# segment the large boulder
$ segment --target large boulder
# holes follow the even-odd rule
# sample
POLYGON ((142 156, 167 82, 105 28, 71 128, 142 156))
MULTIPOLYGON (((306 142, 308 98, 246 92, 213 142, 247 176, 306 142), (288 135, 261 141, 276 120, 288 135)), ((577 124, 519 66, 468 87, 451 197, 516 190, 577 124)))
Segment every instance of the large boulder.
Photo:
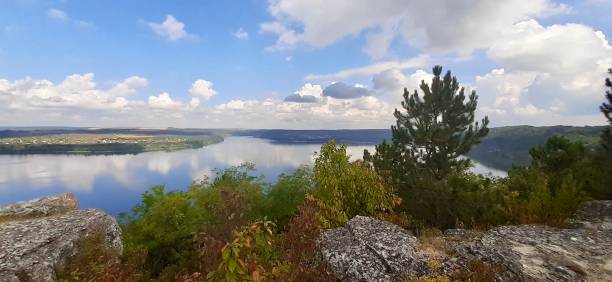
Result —
POLYGON ((575 228, 556 228, 538 225, 501 226, 487 232, 478 240, 463 243, 457 247, 457 251, 463 258, 474 259, 499 265, 503 267, 503 271, 499 273, 498 280, 503 281, 612 281, 612 231, 610 227, 611 201, 588 202, 577 215, 575 228))
POLYGON ((118 256, 122 253, 121 231, 115 219, 102 211, 94 209, 80 210, 76 208, 76 201, 71 194, 62 194, 7 206, 0 206, 0 281, 56 281, 55 270, 63 267, 68 258, 75 254, 78 241, 84 237, 100 231, 104 235, 106 249, 118 256))
POLYGON ((363 216, 356 216, 348 222, 346 226, 324 231, 321 236, 320 246, 323 258, 328 264, 331 270, 338 279, 344 281, 390 281, 395 278, 409 276, 418 276, 425 272, 427 268, 426 261, 418 249, 418 240, 402 228, 390 223, 363 216))

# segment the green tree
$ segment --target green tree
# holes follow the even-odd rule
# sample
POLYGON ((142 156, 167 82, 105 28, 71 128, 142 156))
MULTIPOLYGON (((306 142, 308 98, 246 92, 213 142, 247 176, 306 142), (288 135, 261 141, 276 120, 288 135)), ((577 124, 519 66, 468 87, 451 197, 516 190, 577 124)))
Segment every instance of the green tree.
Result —
MULTIPOLYGON (((600 108, 601 111, 607 119, 608 123, 612 125, 612 80, 609 78, 605 78, 605 86, 610 89, 606 91, 605 97, 608 102, 603 102, 600 108)), ((601 136, 602 145, 606 153, 612 157, 612 132, 610 128, 606 128, 601 136)), ((608 70, 608 74, 612 75, 612 68, 608 70)))
POLYGON ((470 160, 459 157, 465 154, 488 133, 488 117, 483 118, 481 122, 474 122, 478 96, 473 90, 466 98, 465 90, 452 75, 449 70, 442 78, 442 66, 434 66, 433 71, 434 76, 430 85, 422 81, 420 87, 422 94, 415 90, 412 95, 404 88, 404 100, 401 104, 404 111, 396 109, 394 115, 397 120, 396 125, 392 126, 392 144, 384 143, 376 147, 377 152, 373 157, 366 153, 367 160, 372 162, 378 171, 391 168, 395 171, 392 176, 396 181, 407 180, 405 176, 410 173, 409 178, 425 174, 440 181, 453 171, 464 171, 470 166, 470 160))
MULTIPOLYGON (((594 161, 598 169, 600 175, 599 180, 601 181, 600 192, 596 197, 602 199, 612 199, 612 165, 610 165, 612 162, 612 131, 609 125, 601 134, 601 149, 595 154, 594 161)), ((607 102, 602 103, 600 109, 606 118, 609 124, 612 125, 612 82, 611 78, 606 78, 605 85, 608 89, 605 95, 607 102)), ((608 69, 608 73, 612 76, 612 69, 608 69)))

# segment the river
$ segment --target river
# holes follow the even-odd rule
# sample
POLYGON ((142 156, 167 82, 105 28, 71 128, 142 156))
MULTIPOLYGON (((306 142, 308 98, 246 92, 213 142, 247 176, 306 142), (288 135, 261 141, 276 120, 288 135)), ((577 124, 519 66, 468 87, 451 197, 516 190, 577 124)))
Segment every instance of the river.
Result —
MULTIPOLYGON (((257 165, 256 173, 265 176, 267 181, 273 182, 279 174, 290 172, 301 165, 312 165, 314 153, 319 150, 320 145, 312 144, 298 144, 294 145, 276 144, 264 139, 248 137, 228 137, 225 141, 199 149, 184 150, 171 152, 150 152, 133 155, 95 155, 91 156, 73 155, 0 155, 0 204, 4 204, 57 193, 73 192, 79 201, 80 208, 99 208, 113 214, 128 210, 140 201, 140 196, 143 191, 154 185, 163 184, 170 190, 178 189, 185 190, 193 180, 213 175, 213 169, 237 165, 247 161, 257 165)), ((477 164, 471 169, 478 173, 490 173, 495 176, 504 176, 505 172, 477 164)), ((351 146, 347 149, 353 159, 361 158, 364 149, 372 150, 374 146, 351 146)))

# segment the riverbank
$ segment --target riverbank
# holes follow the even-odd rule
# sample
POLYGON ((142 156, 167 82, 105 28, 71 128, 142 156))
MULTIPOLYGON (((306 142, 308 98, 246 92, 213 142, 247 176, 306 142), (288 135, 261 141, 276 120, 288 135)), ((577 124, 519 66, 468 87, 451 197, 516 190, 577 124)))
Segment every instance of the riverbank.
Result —
POLYGON ((51 135, 20 137, 4 138, 0 139, 0 154, 75 154, 86 155, 109 154, 135 154, 144 152, 161 151, 174 151, 186 149, 194 149, 201 148, 208 145, 219 143, 223 141, 223 137, 216 135, 202 135, 190 136, 168 135, 146 135, 124 134, 59 134, 55 135, 51 135))

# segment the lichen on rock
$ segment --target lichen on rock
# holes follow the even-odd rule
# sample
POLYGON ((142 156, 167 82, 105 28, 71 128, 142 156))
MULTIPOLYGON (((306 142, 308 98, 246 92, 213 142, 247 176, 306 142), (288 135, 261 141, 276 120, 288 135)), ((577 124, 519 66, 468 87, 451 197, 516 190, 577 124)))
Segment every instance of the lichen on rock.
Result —
POLYGON ((328 230, 322 233, 321 242, 321 254, 339 280, 346 281, 390 281, 395 278, 414 275, 419 276, 427 270, 427 263, 423 256, 418 250, 418 240, 404 229, 391 223, 361 216, 356 216, 348 222, 346 226, 328 230))
POLYGON ((102 211, 94 209, 88 209, 82 210, 76 209, 76 202, 71 195, 63 194, 0 207, 0 211, 7 215, 16 216, 17 220, 5 221, 0 223, 0 281, 19 281, 25 279, 33 281, 56 281, 55 270, 63 267, 67 259, 75 254, 78 241, 84 237, 101 231, 105 236, 105 247, 118 256, 122 253, 121 231, 115 219, 102 211))

